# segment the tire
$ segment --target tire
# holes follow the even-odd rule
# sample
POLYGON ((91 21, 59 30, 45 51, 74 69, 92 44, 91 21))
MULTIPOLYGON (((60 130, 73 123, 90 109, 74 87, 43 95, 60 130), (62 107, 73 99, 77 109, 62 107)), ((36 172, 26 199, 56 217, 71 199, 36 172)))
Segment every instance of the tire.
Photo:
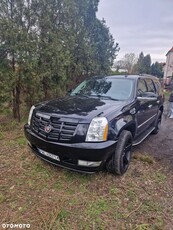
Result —
POLYGON ((114 152, 110 160, 107 162, 106 167, 108 172, 118 175, 123 175, 127 170, 128 169, 131 158, 132 140, 132 136, 131 132, 127 131, 128 130, 123 130, 120 135, 114 152))
POLYGON ((160 110, 157 117, 156 125, 155 123, 155 128, 152 132, 152 134, 156 135, 160 130, 161 122, 162 114, 160 110))

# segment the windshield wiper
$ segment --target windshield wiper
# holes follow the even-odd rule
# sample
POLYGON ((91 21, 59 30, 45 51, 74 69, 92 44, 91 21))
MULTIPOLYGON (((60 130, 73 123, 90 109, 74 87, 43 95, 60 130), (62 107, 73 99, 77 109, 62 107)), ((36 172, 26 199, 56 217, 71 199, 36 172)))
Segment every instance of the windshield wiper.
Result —
POLYGON ((96 95, 92 95, 90 96, 95 96, 101 98, 103 97, 104 98, 116 101, 120 101, 117 99, 110 97, 112 96, 107 96, 98 94, 96 95))

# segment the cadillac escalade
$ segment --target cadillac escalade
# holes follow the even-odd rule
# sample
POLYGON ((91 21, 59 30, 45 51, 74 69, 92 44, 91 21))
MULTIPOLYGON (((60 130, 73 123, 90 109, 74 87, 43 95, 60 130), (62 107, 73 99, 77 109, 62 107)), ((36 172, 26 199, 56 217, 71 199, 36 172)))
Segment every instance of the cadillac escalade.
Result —
POLYGON ((53 164, 69 169, 81 172, 92 173, 104 169, 114 174, 123 175, 128 168, 131 159, 132 147, 142 142, 150 133, 157 134, 160 127, 163 110, 163 92, 159 80, 155 77, 147 75, 127 75, 122 76, 114 76, 94 77, 84 81, 80 84, 69 94, 65 97, 39 103, 31 107, 28 119, 28 123, 24 126, 25 135, 31 148, 37 156, 53 164))

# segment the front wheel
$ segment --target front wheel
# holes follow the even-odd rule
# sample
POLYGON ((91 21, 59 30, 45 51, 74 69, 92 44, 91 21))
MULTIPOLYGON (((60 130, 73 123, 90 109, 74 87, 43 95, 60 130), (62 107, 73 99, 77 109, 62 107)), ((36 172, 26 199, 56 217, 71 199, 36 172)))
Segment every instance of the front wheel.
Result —
POLYGON ((128 169, 131 158, 132 140, 132 136, 131 132, 127 131, 128 130, 123 130, 121 133, 118 141, 114 152, 111 158, 107 163, 106 167, 108 172, 119 175, 123 175, 127 170, 128 169))

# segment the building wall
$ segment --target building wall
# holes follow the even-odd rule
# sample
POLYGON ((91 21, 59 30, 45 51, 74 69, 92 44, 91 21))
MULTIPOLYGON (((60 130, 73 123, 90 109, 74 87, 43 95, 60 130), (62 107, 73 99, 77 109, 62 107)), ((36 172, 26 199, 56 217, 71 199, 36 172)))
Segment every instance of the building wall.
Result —
POLYGON ((169 77, 171 77, 173 74, 173 52, 169 52, 166 59, 166 64, 164 70, 164 78, 169 77))

